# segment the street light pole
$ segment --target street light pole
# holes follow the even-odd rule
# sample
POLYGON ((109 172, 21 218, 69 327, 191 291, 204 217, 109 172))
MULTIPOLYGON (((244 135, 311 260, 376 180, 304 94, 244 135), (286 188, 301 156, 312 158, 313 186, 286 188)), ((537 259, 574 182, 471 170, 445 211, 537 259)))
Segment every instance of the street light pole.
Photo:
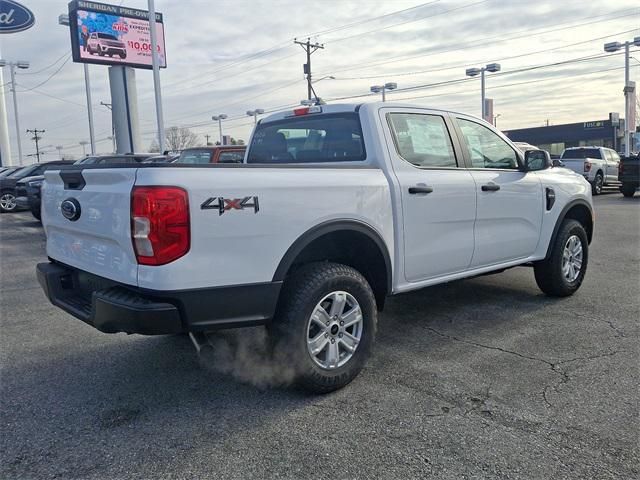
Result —
POLYGON ((480 74, 481 80, 481 111, 482 119, 486 121, 486 117, 485 92, 485 72, 497 72, 501 70, 500 64, 492 63, 480 68, 470 68, 465 71, 466 75, 470 77, 474 77, 480 74))
POLYGON ((16 128, 16 137, 18 148, 19 165, 22 166, 23 161, 23 157, 21 139, 21 131, 19 122, 19 118, 17 97, 15 75, 15 68, 25 69, 29 68, 29 62, 25 61, 9 62, 0 59, 0 66, 8 65, 10 69, 10 80, 13 99, 16 128))
POLYGON ((375 85, 370 87, 370 91, 374 93, 382 93, 382 102, 386 102, 386 93, 387 89, 389 91, 397 89, 397 83, 393 82, 389 82, 382 85, 375 85))
MULTIPOLYGON (((86 95, 89 130, 91 149, 91 153, 95 155, 96 149, 92 103, 91 97, 89 69, 86 63, 83 66, 86 95)), ((66 26, 70 26, 69 17, 67 14, 61 14, 58 18, 59 25, 66 26)))
POLYGON ((88 143, 87 141, 81 141, 78 143, 82 146, 83 152, 83 157, 86 157, 86 148, 85 148, 88 143))
POLYGON ((257 124, 257 116, 265 113, 263 109, 257 109, 253 110, 249 110, 245 112, 249 116, 253 116, 254 120, 254 125, 257 124))
POLYGON ((628 157, 631 151, 631 137, 632 131, 631 129, 632 123, 635 127, 635 118, 632 119, 632 106, 633 94, 635 90, 635 83, 630 81, 630 45, 640 46, 640 36, 636 36, 632 41, 627 41, 622 44, 619 42, 611 42, 604 45, 604 52, 615 52, 619 50, 624 46, 625 52, 625 83, 623 92, 625 96, 625 125, 624 138, 625 148, 624 155, 628 157))
POLYGON ((222 120, 226 119, 228 115, 224 114, 220 114, 218 115, 212 116, 212 120, 217 121, 219 124, 219 134, 220 140, 219 140, 221 147, 223 144, 222 123, 222 120))

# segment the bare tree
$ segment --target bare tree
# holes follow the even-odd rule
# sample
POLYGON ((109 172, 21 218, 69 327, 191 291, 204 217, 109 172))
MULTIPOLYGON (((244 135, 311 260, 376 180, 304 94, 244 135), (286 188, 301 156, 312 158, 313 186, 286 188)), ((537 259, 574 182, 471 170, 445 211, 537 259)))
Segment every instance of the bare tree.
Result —
MULTIPOLYGON (((190 147, 199 146, 200 144, 199 137, 189 129, 185 127, 178 127, 174 126, 165 130, 165 149, 169 151, 179 151, 190 147)), ((149 147, 150 152, 158 152, 159 148, 157 140, 155 138, 149 147)))

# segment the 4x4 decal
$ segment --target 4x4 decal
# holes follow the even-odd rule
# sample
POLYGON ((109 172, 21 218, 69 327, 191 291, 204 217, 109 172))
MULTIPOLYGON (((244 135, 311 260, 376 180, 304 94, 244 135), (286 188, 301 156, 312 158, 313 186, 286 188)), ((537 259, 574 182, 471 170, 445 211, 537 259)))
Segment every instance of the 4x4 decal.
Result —
POLYGON ((201 204, 201 209, 205 210, 208 209, 217 209, 220 216, 227 211, 234 210, 242 210, 246 208, 254 208, 254 213, 258 213, 259 209, 259 201, 257 196, 249 196, 242 198, 237 198, 233 199, 221 197, 210 197, 201 204))

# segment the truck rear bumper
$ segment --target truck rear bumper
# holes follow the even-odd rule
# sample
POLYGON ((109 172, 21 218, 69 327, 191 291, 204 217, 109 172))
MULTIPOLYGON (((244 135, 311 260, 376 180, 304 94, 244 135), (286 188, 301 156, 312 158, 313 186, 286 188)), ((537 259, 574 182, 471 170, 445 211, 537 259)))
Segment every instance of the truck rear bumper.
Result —
POLYGON ((37 264, 38 280, 50 302, 79 319, 105 333, 123 332, 153 335, 203 331, 215 329, 258 325, 267 323, 273 317, 282 282, 177 291, 158 291, 142 289, 117 283, 62 264, 51 262, 37 264))

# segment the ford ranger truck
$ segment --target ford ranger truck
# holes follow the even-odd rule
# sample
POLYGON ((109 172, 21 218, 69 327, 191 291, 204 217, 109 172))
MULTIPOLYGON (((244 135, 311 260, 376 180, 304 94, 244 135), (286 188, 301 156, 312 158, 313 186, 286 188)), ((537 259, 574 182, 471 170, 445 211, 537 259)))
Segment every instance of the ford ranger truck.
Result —
POLYGON ((309 106, 274 114, 256 124, 243 164, 214 164, 200 165, 146 164, 99 167, 77 165, 47 173, 42 192, 42 218, 47 238, 46 250, 50 261, 37 266, 38 279, 51 303, 105 333, 171 334, 189 332, 193 338, 213 329, 265 325, 273 342, 273 360, 295 370, 295 384, 314 392, 328 392, 347 385, 362 369, 374 346, 377 317, 387 296, 518 266, 532 266, 537 284, 548 295, 560 297, 574 294, 584 280, 594 223, 590 184, 580 175, 563 168, 553 168, 547 151, 521 151, 505 136, 484 121, 461 113, 386 103, 309 106))

